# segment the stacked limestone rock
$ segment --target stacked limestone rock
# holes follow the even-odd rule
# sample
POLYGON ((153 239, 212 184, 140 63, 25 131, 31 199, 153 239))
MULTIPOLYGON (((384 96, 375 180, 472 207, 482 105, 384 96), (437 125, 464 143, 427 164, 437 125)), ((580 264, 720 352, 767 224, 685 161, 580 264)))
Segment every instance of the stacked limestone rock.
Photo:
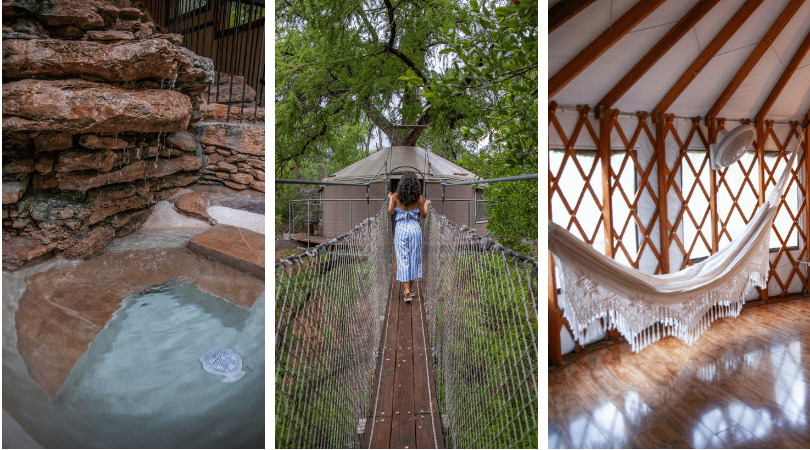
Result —
POLYGON ((207 165, 199 171, 201 175, 199 184, 223 185, 240 191, 247 188, 265 192, 264 178, 265 172, 264 133, 264 108, 259 107, 255 102, 257 96, 255 90, 245 83, 244 77, 221 73, 216 76, 213 84, 201 95, 203 120, 192 126, 204 147, 207 160, 207 165))
POLYGON ((220 72, 215 78, 214 83, 201 94, 203 120, 214 121, 221 121, 226 119, 237 120, 253 121, 254 117, 257 122, 265 122, 264 109, 256 104, 257 93, 250 85, 246 84, 244 76, 232 75, 220 72))
POLYGON ((199 122, 192 126, 203 145, 208 164, 200 171, 200 184, 222 184, 233 189, 242 190, 249 188, 264 192, 265 157, 264 152, 264 124, 244 124, 199 122))
POLYGON ((213 62, 179 46, 179 36, 160 34, 148 15, 125 0, 51 0, 47 1, 3 0, 3 145, 3 269, 12 270, 42 255, 60 253, 69 258, 89 257, 117 236, 133 231, 145 221, 147 208, 177 187, 195 183, 205 162, 203 148, 194 134, 188 132, 189 125, 202 117, 200 95, 214 80, 213 62))

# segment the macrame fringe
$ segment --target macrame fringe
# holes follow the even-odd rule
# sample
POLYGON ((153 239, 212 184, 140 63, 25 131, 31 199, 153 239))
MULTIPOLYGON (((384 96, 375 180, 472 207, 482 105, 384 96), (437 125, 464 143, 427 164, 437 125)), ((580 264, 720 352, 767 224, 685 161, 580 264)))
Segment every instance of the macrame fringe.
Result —
MULTIPOLYGON (((716 320, 727 317, 737 317, 740 313, 745 302, 744 295, 752 287, 767 288, 767 280, 764 274, 757 270, 749 270, 745 286, 739 294, 738 300, 730 301, 712 291, 706 293, 703 304, 710 305, 705 313, 701 315, 695 324, 687 324, 673 317, 669 308, 665 307, 654 307, 652 315, 659 319, 641 330, 634 329, 630 322, 618 311, 608 308, 584 320, 577 318, 566 304, 565 295, 559 299, 559 305, 572 330, 574 339, 582 344, 590 337, 587 332, 589 324, 598 319, 605 319, 604 326, 606 330, 615 329, 630 343, 632 351, 637 353, 649 345, 654 343, 667 336, 675 336, 690 345, 696 341, 709 327, 716 320)), ((560 286, 566 286, 565 271, 560 269, 559 274, 560 286)), ((561 268, 560 262, 555 256, 555 263, 561 268)))

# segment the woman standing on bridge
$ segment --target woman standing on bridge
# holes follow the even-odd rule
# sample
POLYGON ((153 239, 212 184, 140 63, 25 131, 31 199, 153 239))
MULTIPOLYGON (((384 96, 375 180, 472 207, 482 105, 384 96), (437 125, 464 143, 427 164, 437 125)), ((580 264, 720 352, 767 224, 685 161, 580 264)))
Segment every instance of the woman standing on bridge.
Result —
POLYGON ((418 220, 420 213, 423 218, 427 216, 427 207, 431 204, 430 200, 425 201, 421 195, 420 185, 414 173, 409 171, 404 173, 399 182, 396 192, 388 192, 389 201, 388 210, 389 214, 396 214, 396 224, 394 240, 397 262, 397 268, 396 279, 404 284, 405 302, 410 303, 415 294, 411 292, 414 279, 422 277, 422 235, 418 220))

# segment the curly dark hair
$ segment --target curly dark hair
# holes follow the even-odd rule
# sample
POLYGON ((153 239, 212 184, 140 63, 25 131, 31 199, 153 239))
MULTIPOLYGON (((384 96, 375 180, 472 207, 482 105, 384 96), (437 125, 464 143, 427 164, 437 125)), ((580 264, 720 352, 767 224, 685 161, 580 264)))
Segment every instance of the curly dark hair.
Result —
POLYGON ((413 172, 409 171, 403 174, 399 182, 396 192, 399 201, 406 207, 413 205, 417 202, 421 194, 421 189, 419 181, 413 172))

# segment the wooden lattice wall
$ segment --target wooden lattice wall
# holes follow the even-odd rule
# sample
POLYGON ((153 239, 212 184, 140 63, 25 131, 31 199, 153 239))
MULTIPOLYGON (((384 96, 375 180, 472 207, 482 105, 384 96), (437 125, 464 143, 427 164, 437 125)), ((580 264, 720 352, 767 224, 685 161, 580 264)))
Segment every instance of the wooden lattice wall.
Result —
MULTIPOLYGON (((615 110, 593 110, 587 106, 576 106, 578 117, 572 129, 566 130, 559 118, 559 106, 553 102, 549 106, 549 139, 562 144, 548 151, 563 151, 562 160, 549 167, 549 218, 592 245, 601 241, 598 249, 608 256, 637 269, 658 274, 678 271, 725 247, 733 238, 733 224, 747 224, 758 207, 764 203, 766 190, 776 183, 801 132, 807 133, 800 123, 776 124, 771 120, 756 124, 757 136, 752 151, 731 167, 717 171, 711 170, 708 153, 709 144, 717 141, 717 132, 738 125, 719 118, 707 124, 701 118, 681 119, 678 127, 672 114, 653 117, 647 113, 635 113, 634 118, 615 110), (566 212, 560 217, 554 217, 552 204, 566 212)), ((805 156, 810 136, 805 135, 802 146, 805 151, 791 170, 790 186, 778 209, 771 240, 771 267, 768 290, 759 290, 759 300, 765 302, 789 299, 792 295, 809 293, 805 267, 798 261, 807 261, 809 254, 810 203, 806 198, 810 160, 805 156)), ((561 329, 568 326, 558 306, 554 262, 549 253, 549 353, 551 362, 562 364, 561 329)), ((608 331, 606 337, 618 338, 615 331, 608 331)))

